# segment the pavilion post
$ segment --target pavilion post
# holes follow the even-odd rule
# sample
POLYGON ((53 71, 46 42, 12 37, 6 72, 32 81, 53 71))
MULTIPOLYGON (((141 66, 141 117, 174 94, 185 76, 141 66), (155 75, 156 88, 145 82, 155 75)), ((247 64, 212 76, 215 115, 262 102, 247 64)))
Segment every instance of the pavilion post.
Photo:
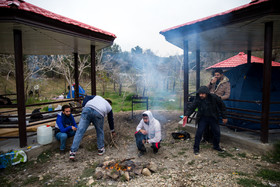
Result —
POLYGON ((184 41, 184 89, 183 87, 184 91, 184 115, 186 115, 187 105, 189 94, 189 66, 188 51, 189 53, 188 48, 188 41, 184 41))
POLYGON ((200 86, 200 46, 198 41, 197 43, 196 58, 196 90, 198 90, 200 86))
POLYGON ((25 115, 26 110, 25 107, 24 80, 23 61, 22 42, 22 32, 19 30, 13 30, 14 40, 14 49, 15 63, 16 81, 17 101, 18 116, 19 134, 20 147, 24 147, 27 146, 26 122, 25 115))
POLYGON ((262 104, 262 108, 261 129, 261 141, 264 143, 268 143, 268 139, 269 121, 270 101, 271 73, 272 55, 272 51, 273 31, 273 22, 266 22, 265 25, 264 47, 264 55, 263 76, 263 87, 262 104))
POLYGON ((95 46, 93 45, 91 45, 91 91, 92 95, 96 95, 96 65, 95 60, 96 62, 95 46))
POLYGON ((74 71, 75 87, 74 86, 75 94, 75 99, 76 101, 79 97, 79 74, 78 63, 79 65, 78 58, 78 53, 74 53, 74 71))
POLYGON ((247 63, 251 63, 251 50, 247 50, 247 63))

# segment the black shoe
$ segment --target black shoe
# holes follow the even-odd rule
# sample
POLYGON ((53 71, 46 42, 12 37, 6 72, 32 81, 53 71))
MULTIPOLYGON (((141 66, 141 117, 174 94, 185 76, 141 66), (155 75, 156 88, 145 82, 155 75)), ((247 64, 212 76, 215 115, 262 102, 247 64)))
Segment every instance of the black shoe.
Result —
POLYGON ((208 142, 204 139, 202 139, 201 142, 203 144, 207 143, 208 142))
POLYGON ((143 155, 147 152, 142 151, 140 151, 138 155, 138 157, 144 156, 143 155))
POLYGON ((213 149, 221 153, 224 153, 225 151, 219 147, 217 148, 215 148, 213 149))
POLYGON ((66 152, 66 150, 60 150, 60 155, 64 155, 66 152))
POLYGON ((158 153, 158 149, 153 149, 153 153, 156 154, 158 153))
POLYGON ((194 150, 194 154, 197 155, 199 154, 199 151, 198 150, 194 150))

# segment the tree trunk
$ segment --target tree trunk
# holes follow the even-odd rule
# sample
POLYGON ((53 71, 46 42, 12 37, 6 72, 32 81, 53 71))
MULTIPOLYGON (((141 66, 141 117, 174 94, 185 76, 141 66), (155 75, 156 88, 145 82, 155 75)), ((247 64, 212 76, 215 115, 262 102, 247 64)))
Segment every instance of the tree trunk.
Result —
POLYGON ((114 87, 114 92, 116 92, 116 83, 117 82, 113 81, 114 87))
POLYGON ((102 84, 102 95, 104 96, 105 95, 106 85, 105 81, 103 81, 102 84))
POLYGON ((143 92, 142 96, 143 94, 143 97, 145 97, 146 87, 144 86, 143 92))
POLYGON ((122 83, 120 83, 119 86, 119 96, 121 96, 122 90, 122 83))
POLYGON ((175 92, 176 80, 174 77, 173 86, 173 92, 175 92))
POLYGON ((180 95, 179 98, 179 109, 182 109, 182 94, 178 94, 180 95))

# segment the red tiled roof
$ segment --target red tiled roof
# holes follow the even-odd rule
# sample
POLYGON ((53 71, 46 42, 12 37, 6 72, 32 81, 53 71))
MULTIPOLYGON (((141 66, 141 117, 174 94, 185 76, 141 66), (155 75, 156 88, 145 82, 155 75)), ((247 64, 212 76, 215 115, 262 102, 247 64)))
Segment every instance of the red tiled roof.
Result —
POLYGON ((111 33, 97 28, 75 20, 59 15, 44 9, 36 6, 32 4, 25 2, 22 0, 0 0, 0 8, 15 8, 21 10, 27 11, 28 12, 32 12, 46 17, 49 18, 63 22, 68 24, 75 25, 82 28, 89 30, 107 35, 116 38, 116 36, 115 35, 111 33))
MULTIPOLYGON (((243 53, 245 52, 240 52, 240 53, 232 57, 218 63, 211 66, 205 69, 223 68, 231 68, 247 63, 247 54, 243 53)), ((264 63, 264 59, 258 57, 252 56, 251 57, 251 63, 264 63)), ((272 66, 275 66, 280 67, 280 63, 273 61, 272 62, 272 66)))
POLYGON ((161 31, 160 33, 162 33, 179 28, 185 26, 190 25, 207 20, 211 18, 212 18, 224 15, 235 12, 236 11, 243 9, 256 4, 262 3, 267 1, 271 1, 269 0, 259 0, 257 1, 253 1, 249 3, 232 9, 216 14, 206 17, 192 21, 179 25, 166 29, 161 31))

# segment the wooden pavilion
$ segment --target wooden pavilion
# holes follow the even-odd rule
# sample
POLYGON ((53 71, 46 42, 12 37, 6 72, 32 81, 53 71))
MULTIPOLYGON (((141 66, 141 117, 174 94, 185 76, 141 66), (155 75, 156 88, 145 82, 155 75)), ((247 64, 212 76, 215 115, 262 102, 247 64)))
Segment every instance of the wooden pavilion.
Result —
POLYGON ((114 34, 60 15, 51 12, 26 2, 23 0, 0 0, 0 53, 5 54, 14 54, 15 58, 16 80, 17 104, 14 105, 18 112, 18 125, 13 128, 19 128, 20 147, 27 146, 26 120, 26 109, 24 93, 23 55, 44 55, 67 54, 74 54, 75 71, 74 75, 75 79, 75 98, 77 99, 79 94, 78 85, 79 85, 78 74, 78 54, 91 54, 91 90, 92 94, 96 94, 96 82, 95 59, 95 51, 107 47, 111 45, 116 37, 114 34))
MULTIPOLYGON (((270 108, 270 104, 280 104, 280 102, 272 103, 270 101, 271 72, 272 56, 272 50, 280 48, 280 0, 252 0, 251 2, 242 6, 217 14, 197 20, 186 23, 170 28, 164 30, 160 32, 165 38, 167 41, 184 50, 184 110, 186 110, 189 93, 189 81, 188 52, 196 52, 196 66, 200 67, 200 52, 232 52, 247 51, 247 60, 249 64, 251 61, 251 51, 263 51, 264 55, 263 76, 264 74, 263 85, 262 108, 260 124, 261 122, 261 140, 264 144, 268 142, 268 131, 269 121, 271 117, 270 108)), ((200 87, 200 68, 197 67, 196 78, 196 88, 200 87)), ((280 112, 277 112, 272 115, 279 114, 280 112)), ((235 101, 238 102, 245 102, 243 101, 235 101)), ((247 101, 250 102, 257 102, 255 101, 247 101)))

